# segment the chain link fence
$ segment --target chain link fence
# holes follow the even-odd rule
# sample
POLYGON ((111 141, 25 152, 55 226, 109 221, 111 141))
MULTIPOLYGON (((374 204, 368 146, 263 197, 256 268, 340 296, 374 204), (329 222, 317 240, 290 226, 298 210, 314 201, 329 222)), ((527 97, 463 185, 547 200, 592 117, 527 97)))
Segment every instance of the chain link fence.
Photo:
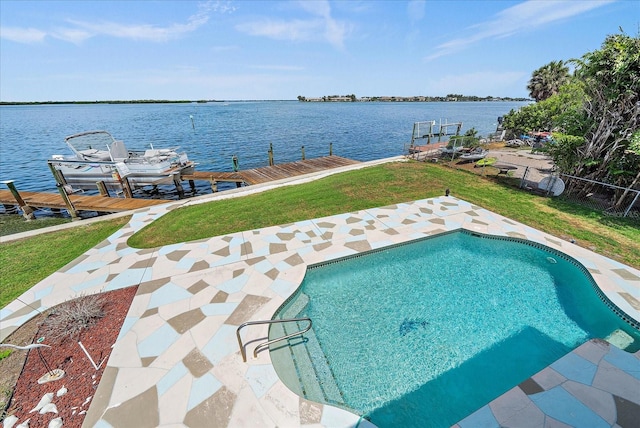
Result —
POLYGON ((491 150, 485 159, 491 159, 486 161, 466 161, 461 159, 454 153, 443 153, 437 146, 428 150, 408 154, 411 158, 421 161, 443 163, 453 168, 462 169, 493 179, 502 183, 544 196, 555 197, 596 211, 600 211, 606 216, 637 219, 640 224, 640 189, 626 188, 573 176, 557 172, 550 158, 543 154, 535 154, 531 149, 507 151, 491 150))
POLYGON ((613 217, 632 218, 637 219, 640 223, 640 190, 630 188, 626 188, 605 183, 573 176, 566 174, 560 174, 561 177, 565 183, 566 188, 560 197, 564 199, 598 211, 602 211, 605 215, 613 217))

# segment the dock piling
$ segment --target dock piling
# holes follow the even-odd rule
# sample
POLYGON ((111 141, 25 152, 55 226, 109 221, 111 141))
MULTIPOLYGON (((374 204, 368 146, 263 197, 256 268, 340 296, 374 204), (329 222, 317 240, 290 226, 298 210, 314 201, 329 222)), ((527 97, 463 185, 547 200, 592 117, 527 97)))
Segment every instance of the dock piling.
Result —
POLYGON ((101 196, 107 197, 111 197, 110 196, 109 192, 104 181, 99 181, 97 182, 96 183, 97 187, 101 196))
POLYGON ((273 147, 271 142, 270 144, 270 148, 268 152, 269 158, 269 166, 274 166, 274 162, 273 147))
POLYGON ((35 215, 32 208, 26 204, 20 195, 16 188, 14 184, 14 180, 1 181, 8 187, 23 213, 23 216, 28 220, 35 220, 35 215))
POLYGON ((126 198, 133 198, 133 192, 127 177, 122 177, 121 182, 124 194, 126 198))
POLYGON ((50 169, 53 175, 56 182, 56 186, 65 204, 67 210, 73 221, 79 218, 78 214, 67 193, 66 188, 67 183, 61 171, 56 169, 52 163, 48 163, 50 169))
POLYGON ((181 177, 179 173, 177 173, 173 175, 173 180, 180 199, 184 198, 184 190, 180 180, 181 180, 181 177))
POLYGON ((80 219, 78 213, 70 199, 69 196, 66 191, 65 186, 59 183, 56 184, 56 185, 69 213, 72 218, 72 220, 76 220, 80 219))

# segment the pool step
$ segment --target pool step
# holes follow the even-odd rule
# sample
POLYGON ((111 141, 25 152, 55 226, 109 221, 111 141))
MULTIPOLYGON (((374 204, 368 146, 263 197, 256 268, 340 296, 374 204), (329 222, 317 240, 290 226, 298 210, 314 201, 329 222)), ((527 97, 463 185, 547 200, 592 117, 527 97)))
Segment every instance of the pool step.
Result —
MULTIPOLYGON (((298 370, 295 364, 291 349, 295 342, 290 339, 270 345, 269 350, 272 362, 281 380, 295 393, 301 396, 306 396, 299 379, 298 370)), ((286 334, 282 324, 271 324, 269 331, 269 337, 272 341, 275 338, 285 336, 286 334)), ((300 343, 302 338, 294 338, 300 343)))
MULTIPOLYGON (((314 332, 313 329, 304 334, 304 343, 299 339, 292 338, 290 349, 292 359, 296 367, 301 388, 304 392, 303 396, 309 400, 343 406, 345 405, 342 395, 336 383, 327 361, 314 332)), ((293 332, 296 327, 291 325, 285 327, 285 332, 293 332)))
MULTIPOLYGON (((346 406, 341 392, 335 380, 333 373, 315 334, 312 329, 309 333, 314 333, 307 336, 308 340, 305 347, 307 351, 307 357, 313 366, 315 377, 305 382, 315 382, 319 383, 324 394, 324 398, 327 403, 339 406, 346 406)), ((304 355, 301 357, 304 359, 304 355)))
MULTIPOLYGON (((344 407, 345 403, 321 348, 313 329, 300 336, 294 337, 270 346, 271 357, 283 382, 293 391, 303 397, 312 401, 331 404, 344 407)), ((301 330, 306 326, 305 322, 293 322, 289 323, 275 324, 270 326, 269 337, 272 340, 301 330)), ((301 294, 290 308, 280 315, 284 318, 295 318, 301 316, 300 312, 305 308, 309 301, 307 295, 301 294)))
POLYGON ((309 297, 304 293, 300 292, 291 303, 289 307, 284 311, 280 314, 280 318, 285 319, 296 318, 300 317, 300 313, 305 309, 309 302, 309 297))

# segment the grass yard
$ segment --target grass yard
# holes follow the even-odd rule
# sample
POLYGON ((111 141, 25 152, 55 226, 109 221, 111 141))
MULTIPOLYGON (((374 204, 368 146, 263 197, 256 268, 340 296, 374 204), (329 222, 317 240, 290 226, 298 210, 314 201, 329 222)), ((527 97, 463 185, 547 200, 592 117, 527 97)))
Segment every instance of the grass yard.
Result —
POLYGON ((112 220, 83 225, 61 231, 47 233, 15 241, 0 244, 0 308, 5 306, 33 286, 108 237, 127 223, 130 217, 126 216, 112 220))
POLYGON ((576 243, 640 269, 640 225, 637 219, 612 218, 556 199, 541 197, 504 184, 508 178, 484 177, 436 164, 413 162, 397 162, 343 173, 302 185, 284 187, 242 198, 222 200, 178 209, 160 218, 131 237, 128 244, 137 248, 152 248, 164 245, 303 220, 443 195, 448 187, 452 195, 502 215, 564 239, 575 239, 576 243))
POLYGON ((24 232, 42 228, 64 224, 71 222, 71 218, 59 217, 40 217, 32 221, 26 221, 21 215, 7 214, 0 214, 0 236, 4 236, 24 232))
MULTIPOLYGON (((577 244, 636 268, 640 268, 640 224, 637 219, 610 218, 596 212, 552 198, 545 198, 525 192, 505 184, 507 178, 483 177, 437 164, 413 162, 395 162, 338 174, 308 183, 283 187, 249 196, 210 202, 174 210, 155 221, 131 237, 128 244, 136 248, 149 248, 259 228, 443 195, 448 187, 452 195, 512 219, 566 240, 574 239, 577 244)), ((0 244, 0 308, 4 306, 31 287, 106 238, 127 222, 129 218, 120 218, 0 244)))

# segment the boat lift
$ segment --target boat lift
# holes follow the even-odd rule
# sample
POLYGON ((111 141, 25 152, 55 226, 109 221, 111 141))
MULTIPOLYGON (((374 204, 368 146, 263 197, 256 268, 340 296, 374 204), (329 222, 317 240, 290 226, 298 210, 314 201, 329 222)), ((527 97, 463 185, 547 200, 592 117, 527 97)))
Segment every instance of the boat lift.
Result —
POLYGON ((437 127, 436 125, 436 120, 430 121, 414 122, 411 143, 411 147, 415 146, 415 141, 427 139, 427 144, 431 144, 431 139, 437 137, 439 143, 442 137, 455 135, 456 136, 460 135, 460 133, 463 123, 461 122, 449 123, 445 121, 443 124, 441 119, 437 127), (450 127, 455 127, 455 132, 448 131, 450 127))
POLYGON ((437 143, 441 143, 442 137, 454 136, 452 135, 459 136, 463 123, 459 122, 449 123, 445 120, 445 122, 432 120, 430 121, 414 122, 412 136, 410 145, 408 149, 409 154, 418 154, 431 151, 430 145, 436 141, 433 141, 437 136, 437 143), (421 145, 418 143, 422 140, 426 140, 426 145, 421 145), (455 128, 455 132, 450 128, 455 128))

